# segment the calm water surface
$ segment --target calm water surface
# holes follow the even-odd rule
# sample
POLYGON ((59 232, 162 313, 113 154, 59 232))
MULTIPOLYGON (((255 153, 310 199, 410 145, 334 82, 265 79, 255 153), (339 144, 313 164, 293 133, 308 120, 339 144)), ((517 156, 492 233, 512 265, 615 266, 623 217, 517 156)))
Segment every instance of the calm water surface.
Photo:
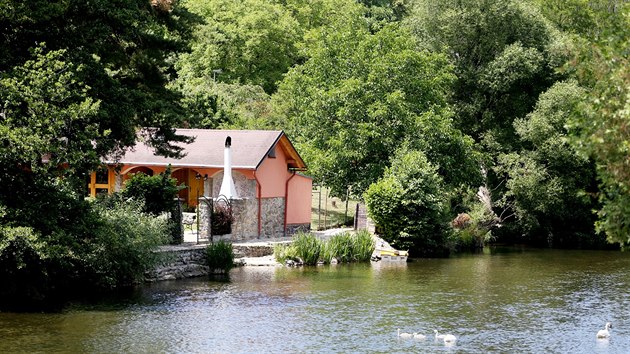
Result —
POLYGON ((630 254, 600 251, 527 250, 504 252, 496 250, 491 253, 461 256, 447 259, 428 259, 401 265, 373 264, 295 269, 246 267, 232 270, 229 282, 210 281, 206 278, 155 284, 144 287, 128 298, 88 305, 76 305, 59 314, 24 314, 0 313, 0 353, 23 352, 166 353, 397 353, 459 352, 464 353, 630 353, 630 254), (433 328, 458 336, 457 344, 449 347, 432 339, 433 328), (418 332, 430 336, 426 341, 397 339, 396 328, 409 332, 418 332), (594 335, 608 321, 613 322, 612 339, 598 341, 594 335))

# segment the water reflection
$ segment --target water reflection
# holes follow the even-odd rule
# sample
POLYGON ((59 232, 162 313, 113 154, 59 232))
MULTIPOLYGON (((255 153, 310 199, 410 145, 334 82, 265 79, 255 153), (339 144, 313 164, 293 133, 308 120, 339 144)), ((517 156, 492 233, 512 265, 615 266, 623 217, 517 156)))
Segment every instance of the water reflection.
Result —
POLYGON ((0 352, 62 351, 67 352, 182 352, 276 353, 297 352, 483 352, 626 353, 630 347, 630 320, 626 318, 625 309, 630 308, 630 256, 618 252, 531 250, 522 249, 517 252, 495 251, 446 259, 426 259, 406 264, 386 263, 300 268, 250 267, 231 270, 229 282, 205 279, 158 283, 145 286, 127 298, 87 305, 77 305, 59 314, 0 314, 0 352), (450 347, 432 337, 434 329, 455 334, 459 339, 450 347), (595 335, 608 320, 614 323, 611 340, 596 340, 595 335), (416 332, 428 335, 426 340, 404 340, 397 337, 396 328, 411 333, 416 332))

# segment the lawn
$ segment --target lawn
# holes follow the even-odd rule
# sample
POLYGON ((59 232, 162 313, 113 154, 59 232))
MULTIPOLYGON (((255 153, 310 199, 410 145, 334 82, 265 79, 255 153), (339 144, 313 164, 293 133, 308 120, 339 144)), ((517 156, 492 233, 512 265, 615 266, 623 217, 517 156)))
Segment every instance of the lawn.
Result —
POLYGON ((343 226, 345 221, 345 225, 353 225, 354 216, 356 208, 358 202, 354 200, 349 200, 348 203, 347 215, 346 212, 346 202, 341 199, 341 198, 329 196, 329 190, 324 187, 315 187, 312 192, 312 199, 311 230, 323 230, 343 226), (320 195, 321 197, 321 209, 320 206, 320 195))

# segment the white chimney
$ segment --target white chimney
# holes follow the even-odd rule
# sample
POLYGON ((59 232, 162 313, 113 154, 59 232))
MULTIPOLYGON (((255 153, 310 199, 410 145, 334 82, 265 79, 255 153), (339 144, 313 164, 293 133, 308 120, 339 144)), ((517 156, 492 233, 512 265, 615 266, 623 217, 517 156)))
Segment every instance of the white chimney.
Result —
POLYGON ((231 138, 229 135, 226 139, 224 153, 224 173, 222 183, 219 194, 224 196, 228 199, 236 199, 238 198, 232 176, 231 146, 231 138))

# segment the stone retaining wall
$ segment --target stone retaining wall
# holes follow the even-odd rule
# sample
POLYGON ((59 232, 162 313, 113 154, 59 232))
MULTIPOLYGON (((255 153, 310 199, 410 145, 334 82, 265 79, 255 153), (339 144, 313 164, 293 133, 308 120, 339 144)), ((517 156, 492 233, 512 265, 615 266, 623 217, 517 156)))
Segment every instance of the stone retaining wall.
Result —
POLYGON ((153 270, 145 273, 145 280, 149 282, 187 278, 203 276, 209 274, 209 268, 205 265, 206 261, 205 246, 196 245, 188 247, 180 246, 181 247, 163 246, 160 250, 156 251, 161 259, 157 267, 153 270))
MULTIPOLYGON (((200 244, 197 245, 162 246, 157 252, 161 258, 161 260, 154 270, 150 271, 145 274, 145 281, 150 282, 197 277, 204 276, 210 274, 210 270, 206 263, 206 250, 207 244, 200 244)), ((235 258, 250 257, 261 257, 273 254, 273 246, 269 245, 233 245, 233 250, 235 258)))

